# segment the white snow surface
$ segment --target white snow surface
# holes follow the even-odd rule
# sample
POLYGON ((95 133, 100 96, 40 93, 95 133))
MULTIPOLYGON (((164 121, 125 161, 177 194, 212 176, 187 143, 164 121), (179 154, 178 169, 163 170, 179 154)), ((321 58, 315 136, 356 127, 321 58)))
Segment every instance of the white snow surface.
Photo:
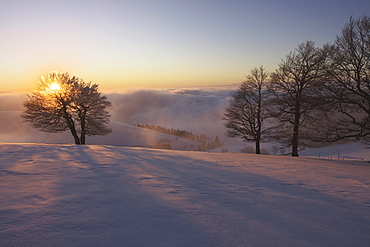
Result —
POLYGON ((0 246, 160 246, 205 246, 209 247, 258 246, 370 246, 370 162, 327 160, 281 156, 227 153, 212 153, 151 149, 128 147, 89 145, 85 146, 34 144, 0 144, 0 246))

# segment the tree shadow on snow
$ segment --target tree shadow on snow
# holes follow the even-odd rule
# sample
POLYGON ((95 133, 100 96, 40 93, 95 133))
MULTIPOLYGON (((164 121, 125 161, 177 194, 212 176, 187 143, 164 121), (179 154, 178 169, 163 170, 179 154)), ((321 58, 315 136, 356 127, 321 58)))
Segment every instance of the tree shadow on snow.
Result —
POLYGON ((366 246, 370 241, 370 209, 366 206, 294 184, 249 172, 247 168, 238 169, 218 163, 204 161, 198 153, 104 146, 90 146, 44 145, 27 151, 27 158, 21 155, 11 159, 8 152, 2 159, 10 161, 5 168, 0 169, 2 179, 0 183, 2 188, 1 197, 8 199, 0 213, 0 230, 1 246, 17 245, 38 246, 285 246, 366 246), (12 174, 22 163, 26 172, 22 175, 12 174))

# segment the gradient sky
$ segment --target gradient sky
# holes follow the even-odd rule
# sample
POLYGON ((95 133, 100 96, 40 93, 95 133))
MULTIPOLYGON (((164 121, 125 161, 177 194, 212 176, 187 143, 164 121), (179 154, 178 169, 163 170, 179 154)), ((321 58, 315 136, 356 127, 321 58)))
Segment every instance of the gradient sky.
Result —
POLYGON ((274 71, 281 59, 301 43, 310 40, 315 41, 318 46, 328 42, 332 42, 352 15, 357 18, 370 13, 370 1, 348 0, 274 0, 149 0, 145 1, 103 0, 44 0, 0 0, 0 92, 25 92, 34 89, 39 77, 53 70, 65 72, 99 84, 102 91, 113 91, 133 87, 182 87, 240 83, 253 67, 263 65, 270 71, 274 71))

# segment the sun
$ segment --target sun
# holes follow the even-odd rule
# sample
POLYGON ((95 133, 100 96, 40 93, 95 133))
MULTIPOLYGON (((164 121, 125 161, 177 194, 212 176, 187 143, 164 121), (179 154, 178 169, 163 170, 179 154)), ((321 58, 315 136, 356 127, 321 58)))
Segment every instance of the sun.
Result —
POLYGON ((52 83, 51 83, 47 89, 47 91, 51 92, 55 92, 60 90, 61 89, 60 85, 56 82, 52 83))

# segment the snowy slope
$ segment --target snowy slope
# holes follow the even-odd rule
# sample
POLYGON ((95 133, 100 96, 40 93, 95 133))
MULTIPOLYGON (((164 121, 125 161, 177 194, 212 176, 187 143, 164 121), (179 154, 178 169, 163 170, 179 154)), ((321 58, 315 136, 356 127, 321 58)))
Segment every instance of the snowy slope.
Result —
POLYGON ((341 246, 370 246, 370 164, 366 162, 325 160, 276 156, 262 156, 246 154, 191 152, 110 146, 89 146, 30 144, 0 144, 0 246, 197 246, 341 246))
POLYGON ((112 128, 112 133, 106 136, 96 136, 88 137, 89 144, 110 145, 138 146, 153 146, 163 144, 169 144, 172 149, 179 150, 198 150, 199 143, 183 138, 143 128, 138 127, 124 123, 118 122, 114 122, 110 123, 111 130, 112 128))
MULTIPOLYGON (((199 143, 183 138, 133 126, 132 125, 116 121, 112 121, 108 126, 112 129, 112 133, 105 136, 87 136, 87 144, 115 145, 126 146, 152 146, 162 144, 170 144, 172 149, 183 150, 198 150, 199 143)), ((0 111, 0 119, 6 119, 6 121, 0 121, 0 142, 25 143, 47 143, 51 144, 68 143, 73 143, 73 138, 69 131, 57 134, 42 132, 31 127, 28 123, 24 123, 20 117, 21 113, 20 111, 0 111)))

